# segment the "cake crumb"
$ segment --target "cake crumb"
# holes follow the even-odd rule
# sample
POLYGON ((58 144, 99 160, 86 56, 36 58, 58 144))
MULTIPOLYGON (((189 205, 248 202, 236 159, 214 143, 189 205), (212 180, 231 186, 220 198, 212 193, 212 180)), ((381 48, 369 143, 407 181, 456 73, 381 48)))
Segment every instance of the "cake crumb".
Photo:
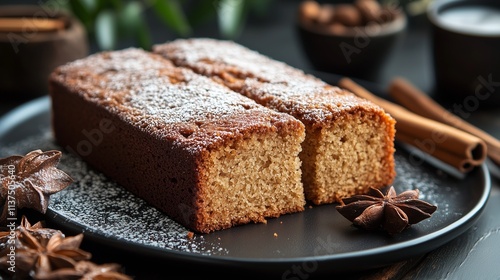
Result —
POLYGON ((273 234, 274 237, 278 237, 278 234, 276 233, 273 234))
POLYGON ((190 231, 188 231, 187 236, 188 239, 193 239, 194 237, 194 232, 190 231))

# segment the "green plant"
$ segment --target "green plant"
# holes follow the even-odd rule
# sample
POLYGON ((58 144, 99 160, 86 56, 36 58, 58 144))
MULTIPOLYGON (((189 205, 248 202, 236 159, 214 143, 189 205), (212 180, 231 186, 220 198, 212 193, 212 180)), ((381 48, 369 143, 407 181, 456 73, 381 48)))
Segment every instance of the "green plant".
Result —
POLYGON ((105 50, 114 49, 120 39, 133 39, 140 48, 150 49, 152 42, 150 28, 145 17, 151 14, 157 16, 165 26, 181 37, 189 37, 196 27, 212 19, 217 20, 221 36, 230 39, 236 38, 243 29, 248 13, 264 14, 272 1, 267 0, 136 0, 74 0, 65 2, 64 8, 68 10, 83 23, 91 39, 94 39, 99 48, 105 50), (151 9, 152 13, 148 13, 151 9))

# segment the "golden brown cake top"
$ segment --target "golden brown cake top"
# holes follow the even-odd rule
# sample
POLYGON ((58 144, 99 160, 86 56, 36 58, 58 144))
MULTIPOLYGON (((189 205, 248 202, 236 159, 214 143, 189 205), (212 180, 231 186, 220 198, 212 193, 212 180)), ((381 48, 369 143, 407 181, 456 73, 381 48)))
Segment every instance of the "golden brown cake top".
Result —
POLYGON ((248 95, 252 95, 260 103, 283 112, 289 113, 306 122, 315 123, 333 120, 341 114, 358 110, 373 110, 379 112, 383 110, 371 102, 360 98, 348 91, 328 84, 321 80, 298 69, 249 49, 231 41, 206 38, 193 38, 189 39, 181 39, 153 46, 153 52, 160 54, 171 60, 176 64, 190 68, 197 72, 208 76, 219 77, 231 87, 248 95))
POLYGON ((153 46, 153 51, 161 54, 166 53, 168 56, 176 61, 183 60, 186 65, 200 67, 201 72, 205 74, 218 74, 222 72, 226 72, 242 78, 248 78, 253 77, 258 80, 262 81, 278 83, 283 82, 288 82, 292 79, 305 82, 311 84, 312 79, 317 79, 311 76, 307 76, 304 72, 279 61, 271 59, 253 50, 247 48, 232 41, 207 38, 192 38, 188 39, 178 39, 166 44, 161 44, 153 46))
POLYGON ((219 84, 188 69, 175 67, 171 62, 159 56, 134 48, 130 48, 125 50, 99 53, 64 65, 56 69, 50 79, 68 87, 72 91, 116 114, 121 118, 135 126, 158 137, 172 139, 176 144, 195 149, 207 148, 214 144, 241 137, 249 132, 276 130, 278 126, 290 126, 293 130, 301 126, 300 122, 285 114, 277 113, 258 104, 253 101, 234 92, 219 84))

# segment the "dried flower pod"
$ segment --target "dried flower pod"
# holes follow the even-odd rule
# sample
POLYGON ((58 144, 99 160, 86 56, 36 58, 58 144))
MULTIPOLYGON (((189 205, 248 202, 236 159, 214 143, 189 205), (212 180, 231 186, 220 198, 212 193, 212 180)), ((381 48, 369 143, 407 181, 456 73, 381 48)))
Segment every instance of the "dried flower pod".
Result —
POLYGON ((8 247, 0 248, 0 272, 2 271, 8 275, 15 275, 15 279, 35 279, 39 280, 58 279, 76 279, 89 280, 93 279, 112 280, 131 280, 132 278, 120 272, 121 266, 114 263, 103 264, 99 265, 89 261, 91 254, 79 248, 84 234, 67 237, 59 230, 43 227, 42 223, 38 222, 32 225, 24 215, 21 223, 15 230, 11 230, 7 232, 0 232, 0 242, 10 245, 8 247), (13 268, 9 263, 9 254, 12 250, 15 246, 16 262, 15 270, 10 270, 13 268))
POLYGON ((383 229, 392 235, 401 232, 410 226, 430 217, 437 210, 437 206, 431 204, 419 199, 419 190, 409 190, 397 195, 393 186, 391 186, 385 195, 379 189, 371 188, 368 194, 364 195, 355 195, 348 198, 342 199, 342 204, 336 207, 338 212, 353 223, 357 227, 369 230, 383 229))
POLYGON ((73 179, 63 171, 56 168, 63 153, 55 150, 43 152, 40 150, 35 150, 23 156, 16 155, 0 159, 0 207, 3 209, 0 216, 0 224, 4 224, 8 216, 13 217, 17 208, 32 208, 44 214, 47 209, 50 195, 62 190, 72 183, 73 179))
POLYGON ((52 271, 37 274, 37 280, 67 279, 94 280, 94 279, 105 280, 130 280, 133 278, 120 272, 121 266, 113 263, 107 264, 98 265, 92 262, 88 261, 79 261, 74 267, 68 268, 63 268, 52 271))

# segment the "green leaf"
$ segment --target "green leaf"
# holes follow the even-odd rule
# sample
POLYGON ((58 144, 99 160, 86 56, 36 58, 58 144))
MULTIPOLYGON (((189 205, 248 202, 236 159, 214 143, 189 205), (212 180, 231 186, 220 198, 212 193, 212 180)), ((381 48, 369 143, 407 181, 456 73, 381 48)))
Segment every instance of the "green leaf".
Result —
POLYGON ((250 9, 255 12, 258 16, 264 16, 269 9, 269 8, 273 1, 271 0, 252 0, 248 1, 248 3, 250 5, 250 9))
POLYGON ((142 2, 138 1, 132 1, 128 3, 120 10, 118 24, 119 22, 120 37, 127 37, 135 39, 139 46, 144 49, 149 50, 152 45, 148 26, 144 17, 144 7, 142 2))
POLYGON ((214 19, 217 13, 217 9, 219 0, 201 0, 199 1, 195 1, 196 4, 191 11, 188 16, 189 21, 192 26, 196 26, 211 19, 214 19))
POLYGON ((178 0, 156 0, 153 4, 154 9, 156 12, 165 23, 178 34, 182 36, 186 36, 190 35, 192 31, 190 26, 187 20, 183 10, 178 0))
POLYGON ((69 8, 70 8, 74 16, 78 18, 86 28, 87 30, 91 30, 93 27, 93 19, 92 14, 82 2, 78 0, 74 0, 76 1, 68 1, 69 8))
POLYGON ((117 9, 121 9, 123 6, 123 2, 127 2, 128 1, 116 0, 107 0, 103 2, 110 2, 112 6, 115 10, 117 9))
POLYGON ((110 10, 104 10, 97 15, 95 25, 95 31, 96 41, 101 50, 110 50, 115 48, 117 39, 117 18, 114 11, 110 10))
MULTIPOLYGON (((97 6, 96 11, 100 12, 101 11, 110 9, 111 10, 115 10, 115 11, 120 9, 123 8, 123 3, 129 2, 130 1, 116 0, 96 0, 96 4, 97 6)), ((79 0, 81 1, 83 0, 79 0)))
POLYGON ((137 40, 139 44, 140 47, 146 50, 151 50, 152 43, 151 38, 147 24, 143 21, 142 21, 140 25, 139 24, 138 29, 136 33, 137 40))
POLYGON ((120 28, 126 33, 124 34, 131 32, 135 32, 138 27, 141 23, 143 14, 143 8, 141 3, 137 1, 131 1, 125 5, 123 9, 120 10, 119 17, 119 22, 120 28))
POLYGON ((221 32, 224 37, 233 39, 238 36, 246 19, 245 0, 220 0, 217 9, 218 13, 217 13, 219 25, 221 32))
MULTIPOLYGON (((82 8, 83 7, 85 9, 88 14, 92 14, 96 12, 97 12, 98 6, 98 0, 80 0, 78 1, 74 1, 75 2, 79 2, 82 8)), ((74 2, 73 1, 69 1, 72 2, 74 2)))

